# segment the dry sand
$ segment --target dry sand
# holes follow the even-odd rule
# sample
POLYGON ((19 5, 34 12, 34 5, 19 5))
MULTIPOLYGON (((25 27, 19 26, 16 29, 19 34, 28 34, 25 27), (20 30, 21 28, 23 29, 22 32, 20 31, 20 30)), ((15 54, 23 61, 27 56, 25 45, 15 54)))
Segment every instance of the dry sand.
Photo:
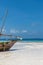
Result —
POLYGON ((24 42, 17 42, 11 49, 10 51, 2 52, 0 52, 0 65, 43 65, 43 43, 38 43, 32 42, 34 43, 30 42, 31 43, 27 42, 22 43, 24 42))

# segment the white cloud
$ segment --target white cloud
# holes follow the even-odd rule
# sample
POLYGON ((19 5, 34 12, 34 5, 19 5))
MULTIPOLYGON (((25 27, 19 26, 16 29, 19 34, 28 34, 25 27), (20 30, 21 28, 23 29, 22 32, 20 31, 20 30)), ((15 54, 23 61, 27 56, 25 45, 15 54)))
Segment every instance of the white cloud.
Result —
POLYGON ((4 29, 3 27, 2 32, 6 32, 5 27, 4 29))
POLYGON ((11 28, 10 33, 27 33, 29 31, 25 30, 20 30, 22 31, 18 30, 12 29, 11 28))
POLYGON ((19 33, 19 31, 14 29, 12 29, 11 28, 10 33, 19 33))
POLYGON ((22 30, 22 33, 27 33, 29 31, 26 30, 22 30))

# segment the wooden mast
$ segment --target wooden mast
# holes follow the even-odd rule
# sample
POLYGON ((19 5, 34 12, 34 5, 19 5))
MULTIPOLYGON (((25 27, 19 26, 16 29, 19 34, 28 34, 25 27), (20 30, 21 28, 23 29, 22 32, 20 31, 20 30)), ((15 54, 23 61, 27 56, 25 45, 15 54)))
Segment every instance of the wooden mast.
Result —
POLYGON ((7 16, 8 10, 6 8, 5 15, 2 20, 3 23, 1 28, 0 33, 1 34, 5 24, 5 20, 7 16))

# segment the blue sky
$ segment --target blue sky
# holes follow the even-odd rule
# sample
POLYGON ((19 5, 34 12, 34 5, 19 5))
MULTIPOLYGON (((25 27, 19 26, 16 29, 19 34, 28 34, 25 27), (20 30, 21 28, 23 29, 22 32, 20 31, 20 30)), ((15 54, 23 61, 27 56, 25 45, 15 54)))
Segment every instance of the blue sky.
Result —
POLYGON ((6 18, 5 26, 3 30, 3 33, 7 33, 8 35, 8 33, 21 36, 25 38, 43 38, 43 0, 0 0, 0 29, 2 24, 2 19, 5 14, 6 8, 8 9, 8 14, 6 18))

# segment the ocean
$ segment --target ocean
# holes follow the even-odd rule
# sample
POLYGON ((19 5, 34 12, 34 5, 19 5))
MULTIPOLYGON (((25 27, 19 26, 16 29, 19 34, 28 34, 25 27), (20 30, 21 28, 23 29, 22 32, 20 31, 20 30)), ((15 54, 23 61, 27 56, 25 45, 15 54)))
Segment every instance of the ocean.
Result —
POLYGON ((0 65, 43 65, 43 39, 24 39, 19 41, 19 39, 17 43, 16 41, 16 44, 8 51, 0 52, 0 65))
POLYGON ((2 41, 3 42, 4 40, 4 42, 12 40, 17 40, 23 42, 43 42, 43 39, 38 38, 35 38, 31 39, 21 39, 23 40, 17 39, 0 39, 0 43, 2 41))

